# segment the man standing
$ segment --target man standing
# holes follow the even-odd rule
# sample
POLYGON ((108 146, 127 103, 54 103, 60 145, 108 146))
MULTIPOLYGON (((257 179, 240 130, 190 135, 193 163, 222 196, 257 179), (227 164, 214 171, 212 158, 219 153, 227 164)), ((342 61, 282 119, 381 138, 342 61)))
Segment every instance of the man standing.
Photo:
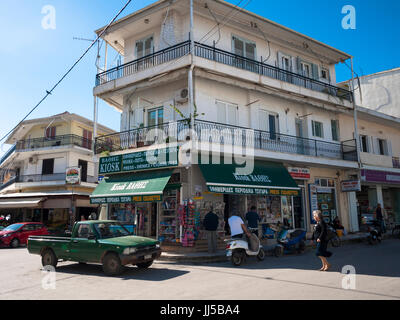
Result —
POLYGON ((215 253, 217 249, 217 230, 219 222, 219 219, 217 215, 213 212, 212 207, 210 211, 205 217, 203 223, 204 227, 207 232, 208 246, 208 252, 211 253, 215 253))
POLYGON ((258 222, 262 221, 256 211, 256 207, 254 206, 253 205, 250 209, 249 213, 248 211, 245 217, 247 221, 248 225, 248 226, 250 229, 254 229, 253 233, 258 237, 258 222))

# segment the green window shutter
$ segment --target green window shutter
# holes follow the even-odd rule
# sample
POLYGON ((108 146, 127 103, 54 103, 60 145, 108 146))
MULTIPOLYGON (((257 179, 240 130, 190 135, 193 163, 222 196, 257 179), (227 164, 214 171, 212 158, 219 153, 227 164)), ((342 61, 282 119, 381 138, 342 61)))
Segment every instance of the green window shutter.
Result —
POLYGON ((302 61, 300 57, 297 57, 296 59, 297 69, 297 73, 300 74, 301 74, 301 69, 302 71, 301 66, 301 61, 302 61))
POLYGON ((312 64, 312 74, 314 79, 319 80, 319 70, 318 65, 312 64))

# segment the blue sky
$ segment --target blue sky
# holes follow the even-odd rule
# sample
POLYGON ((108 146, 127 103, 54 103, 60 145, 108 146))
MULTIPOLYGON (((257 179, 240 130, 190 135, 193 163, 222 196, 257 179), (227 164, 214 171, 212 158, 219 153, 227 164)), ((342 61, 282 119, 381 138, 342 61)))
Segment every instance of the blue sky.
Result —
MULTIPOLYGON (((0 30, 2 30, 3 43, 0 47, 0 97, 0 137, 9 131, 42 97, 58 80, 87 47, 90 42, 73 40, 73 37, 94 38, 94 30, 107 24, 123 5, 126 0, 44 0, 0 0, 0 30), (56 10, 56 30, 43 30, 41 23, 44 16, 41 12, 44 5, 52 5, 56 10)), ((331 0, 327 1, 313 0, 292 0, 280 1, 252 0, 246 8, 256 13, 346 52, 354 56, 355 70, 360 76, 400 66, 399 60, 400 44, 400 0, 331 0), (341 12, 344 5, 351 5, 355 7, 357 21, 356 30, 344 30, 341 23, 344 16, 341 12)), ((95 64, 96 50, 92 50, 60 86, 54 92, 29 118, 34 118, 47 116, 67 111, 79 114, 88 118, 93 118, 93 101, 92 90, 94 85, 96 70, 95 64)), ((99 122, 111 128, 119 131, 120 120, 119 113, 101 101, 99 108, 99 122)), ((126 15, 153 2, 153 0, 134 0, 122 15, 126 15)), ((347 80, 350 76, 350 72, 343 64, 337 67, 337 81, 347 80)), ((0 156, 6 149, 10 146, 2 146, 0 156)), ((113 61, 116 54, 112 54, 108 61, 113 61)), ((229 0, 236 5, 238 0, 229 0)))

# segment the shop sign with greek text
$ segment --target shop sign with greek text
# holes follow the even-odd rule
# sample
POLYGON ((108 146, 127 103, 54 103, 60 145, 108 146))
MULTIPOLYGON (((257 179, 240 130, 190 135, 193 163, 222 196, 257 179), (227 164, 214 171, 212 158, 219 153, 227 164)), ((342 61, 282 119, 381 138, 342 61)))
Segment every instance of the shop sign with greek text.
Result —
POLYGON ((100 158, 99 169, 99 174, 105 174, 145 170, 178 166, 178 147, 174 147, 170 148, 166 148, 132 153, 100 158))

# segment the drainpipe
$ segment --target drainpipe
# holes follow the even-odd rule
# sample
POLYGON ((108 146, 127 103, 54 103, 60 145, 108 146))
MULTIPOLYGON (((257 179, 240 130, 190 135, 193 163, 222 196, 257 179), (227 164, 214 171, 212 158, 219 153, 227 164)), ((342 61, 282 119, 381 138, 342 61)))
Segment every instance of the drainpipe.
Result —
MULTIPOLYGON (((189 101, 190 117, 190 127, 191 151, 191 157, 193 156, 194 140, 193 142, 194 119, 195 119, 194 114, 194 97, 193 80, 194 58, 194 30, 193 7, 193 0, 190 0, 190 47, 191 65, 189 69, 188 76, 189 101)), ((192 165, 190 162, 190 169, 189 167, 190 173, 189 172, 190 179, 189 188, 189 198, 192 198, 193 192, 193 176, 192 165)))
POLYGON ((354 120, 355 132, 354 130, 356 142, 357 158, 359 168, 361 169, 360 150, 359 138, 358 129, 358 122, 357 107, 355 99, 355 92, 354 75, 353 62, 353 58, 351 58, 351 62, 352 82, 352 88, 353 100, 354 120))
MULTIPOLYGON (((354 77, 353 60, 353 56, 351 59, 352 85, 353 103, 354 117, 355 135, 356 143, 357 157, 358 167, 359 169, 357 173, 358 178, 361 182, 361 169, 362 167, 360 155, 360 146, 359 139, 358 126, 358 122, 357 107, 355 99, 355 88, 354 77)), ((353 223, 352 217, 349 217, 349 223, 351 231, 359 231, 359 227, 357 221, 354 226, 353 223)), ((358 207, 357 210, 358 212, 358 207)))

